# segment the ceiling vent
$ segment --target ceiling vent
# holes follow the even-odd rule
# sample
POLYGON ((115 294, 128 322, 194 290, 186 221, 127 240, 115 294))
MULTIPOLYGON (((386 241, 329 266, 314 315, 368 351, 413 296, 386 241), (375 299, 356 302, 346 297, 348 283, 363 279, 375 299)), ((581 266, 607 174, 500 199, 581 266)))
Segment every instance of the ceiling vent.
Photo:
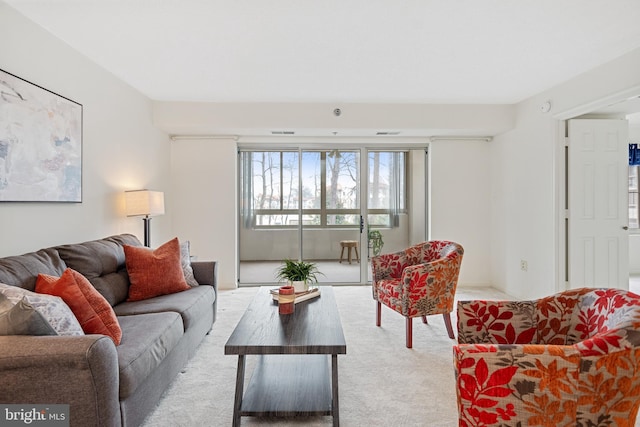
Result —
POLYGON ((296 133, 293 131, 271 131, 271 134, 274 135, 293 135, 296 133))
POLYGON ((400 134, 400 132, 398 131, 380 131, 376 132, 377 137, 378 136, 395 136, 400 134))

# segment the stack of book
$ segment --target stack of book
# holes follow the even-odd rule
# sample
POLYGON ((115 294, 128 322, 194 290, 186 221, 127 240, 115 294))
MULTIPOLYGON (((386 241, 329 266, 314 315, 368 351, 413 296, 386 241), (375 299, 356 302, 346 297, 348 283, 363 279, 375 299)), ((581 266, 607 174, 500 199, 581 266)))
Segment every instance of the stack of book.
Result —
MULTIPOLYGON (((312 299, 320 296, 320 288, 312 288, 302 292, 295 292, 295 299, 294 303, 297 304, 297 303, 312 299)), ((278 303, 278 288, 270 290, 273 300, 278 303)))

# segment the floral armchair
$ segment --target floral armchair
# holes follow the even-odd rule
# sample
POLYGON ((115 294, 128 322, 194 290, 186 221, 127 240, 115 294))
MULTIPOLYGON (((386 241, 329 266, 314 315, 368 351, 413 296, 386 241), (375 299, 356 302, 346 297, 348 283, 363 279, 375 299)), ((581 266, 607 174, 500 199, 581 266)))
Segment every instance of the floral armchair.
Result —
POLYGON ((455 294, 460 267, 464 252, 461 245, 448 241, 428 241, 399 252, 379 255, 371 258, 373 277, 373 297, 377 302, 376 325, 381 326, 381 305, 383 304, 406 317, 406 348, 412 348, 412 319, 420 315, 425 324, 427 315, 442 314, 450 338, 455 338, 451 323, 450 314, 453 310, 455 294))
POLYGON ((640 403, 640 296, 619 289, 591 289, 583 288, 564 292, 534 301, 458 301, 458 345, 453 346, 457 388, 459 426, 579 426, 634 426, 640 403))

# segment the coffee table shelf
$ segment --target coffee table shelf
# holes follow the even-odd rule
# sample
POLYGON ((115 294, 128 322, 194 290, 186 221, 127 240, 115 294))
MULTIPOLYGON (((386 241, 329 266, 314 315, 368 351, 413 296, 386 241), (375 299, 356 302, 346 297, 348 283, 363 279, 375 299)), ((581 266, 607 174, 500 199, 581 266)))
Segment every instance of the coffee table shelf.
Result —
POLYGON ((332 398, 330 360, 326 355, 268 355, 259 357, 242 402, 241 415, 255 416, 260 415, 283 417, 292 416, 331 415, 332 407, 332 398))

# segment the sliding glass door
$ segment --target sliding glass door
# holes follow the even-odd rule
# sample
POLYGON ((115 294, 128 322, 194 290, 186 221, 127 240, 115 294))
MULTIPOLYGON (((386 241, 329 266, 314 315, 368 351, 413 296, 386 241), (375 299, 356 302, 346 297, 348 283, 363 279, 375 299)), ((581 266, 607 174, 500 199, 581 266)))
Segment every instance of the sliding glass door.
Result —
POLYGON ((407 173, 407 151, 368 150, 364 148, 239 150, 240 181, 239 232, 239 283, 249 285, 276 283, 275 271, 284 259, 303 260, 316 263, 322 274, 318 277, 321 283, 342 284, 365 284, 370 282, 369 256, 408 246, 407 173))
POLYGON ((301 236, 302 258, 306 260, 315 260, 323 273, 320 277, 322 282, 337 283, 362 283, 361 252, 362 245, 360 224, 363 213, 361 199, 361 150, 330 149, 332 150, 302 150, 301 186, 302 190, 302 213, 301 236))

